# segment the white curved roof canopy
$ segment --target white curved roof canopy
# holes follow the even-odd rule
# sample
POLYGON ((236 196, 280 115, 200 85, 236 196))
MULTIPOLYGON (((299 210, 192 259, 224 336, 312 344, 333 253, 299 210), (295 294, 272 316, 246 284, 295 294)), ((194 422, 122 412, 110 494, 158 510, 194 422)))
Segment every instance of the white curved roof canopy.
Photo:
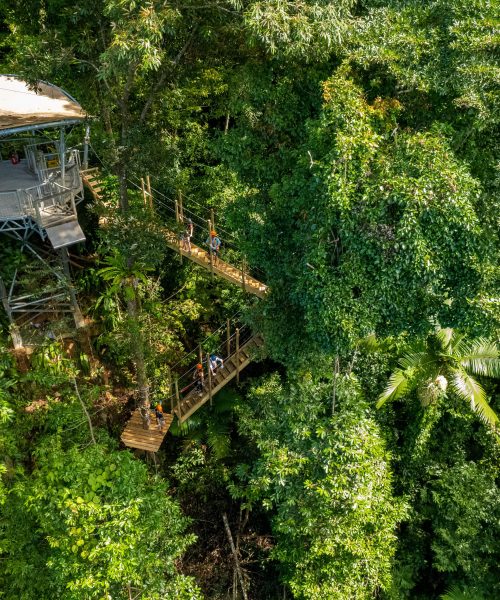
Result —
POLYGON ((7 135, 14 133, 44 128, 74 124, 83 121, 86 116, 80 105, 68 94, 57 86, 44 82, 38 82, 36 90, 30 87, 28 83, 13 75, 0 75, 0 136, 7 135))

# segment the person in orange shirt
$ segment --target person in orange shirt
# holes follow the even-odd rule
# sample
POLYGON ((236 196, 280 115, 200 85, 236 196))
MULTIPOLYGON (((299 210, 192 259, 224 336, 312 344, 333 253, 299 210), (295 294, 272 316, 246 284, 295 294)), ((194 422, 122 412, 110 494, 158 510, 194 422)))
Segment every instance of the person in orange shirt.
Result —
POLYGON ((155 414, 158 427, 159 431, 163 431, 163 427, 165 424, 165 422, 163 410, 161 403, 158 403, 155 408, 155 414))
POLYGON ((199 395, 202 395, 204 386, 204 375, 202 363, 198 363, 193 374, 194 386, 199 395))

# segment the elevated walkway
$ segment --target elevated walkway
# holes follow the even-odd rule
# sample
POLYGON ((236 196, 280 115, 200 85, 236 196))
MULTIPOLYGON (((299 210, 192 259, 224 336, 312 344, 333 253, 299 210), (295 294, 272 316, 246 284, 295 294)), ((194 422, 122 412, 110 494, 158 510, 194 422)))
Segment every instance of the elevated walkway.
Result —
POLYGON ((219 259, 216 264, 211 259, 209 252, 204 250, 192 243, 191 244, 191 252, 182 249, 182 242, 173 231, 164 228, 166 245, 175 250, 190 260, 228 281, 241 287, 244 291, 263 298, 267 291, 267 286, 261 282, 246 273, 243 269, 239 269, 224 261, 219 259))
POLYGON ((190 369, 179 379, 190 382, 181 392, 177 391, 164 401, 172 403, 173 409, 171 413, 165 413, 165 425, 162 431, 158 429, 153 410, 150 414, 150 424, 149 429, 145 428, 139 409, 134 411, 121 436, 122 443, 128 447, 153 452, 158 451, 166 435, 175 416, 183 423, 226 385, 235 378, 239 378, 239 374, 251 363, 259 349, 263 346, 263 340, 259 335, 255 335, 246 341, 241 347, 237 346, 235 351, 224 360, 224 367, 217 370, 216 374, 212 375, 207 364, 205 375, 203 390, 199 392, 193 388, 195 383, 190 379, 194 369, 190 369), (182 396, 184 390, 189 390, 186 394, 182 396), (176 403, 173 407, 174 399, 176 399, 176 403))
MULTIPOLYGON (((179 235, 170 228, 164 227, 164 238, 167 246, 176 251, 183 256, 222 278, 241 287, 244 291, 262 298, 264 297, 268 289, 266 285, 255 278, 248 274, 244 268, 239 268, 229 263, 219 259, 216 264, 208 252, 191 242, 191 253, 182 248, 182 243, 179 235)), ((102 200, 102 186, 99 169, 94 168, 81 171, 82 181, 96 200, 102 200)), ((99 221, 99 225, 105 225, 106 219, 101 217, 99 221)))
POLYGON ((220 390, 233 379, 238 376, 241 371, 248 366, 253 359, 255 351, 264 345, 261 337, 257 335, 251 338, 235 352, 224 360, 224 368, 219 368, 216 375, 209 380, 205 379, 205 386, 202 392, 200 393, 193 389, 175 406, 174 411, 181 423, 185 422, 188 418, 208 401, 220 390))

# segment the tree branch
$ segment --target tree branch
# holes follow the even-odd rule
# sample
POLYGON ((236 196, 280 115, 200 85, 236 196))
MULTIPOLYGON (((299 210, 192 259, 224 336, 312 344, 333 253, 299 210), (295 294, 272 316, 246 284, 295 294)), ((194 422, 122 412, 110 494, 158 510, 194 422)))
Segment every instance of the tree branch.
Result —
POLYGON ((91 438, 94 445, 96 444, 93 428, 90 416, 84 403, 80 395, 75 376, 74 378, 73 376, 73 383, 77 397, 80 402, 83 411, 87 419, 90 431, 91 438))
MULTIPOLYGON (((139 121, 142 124, 145 120, 157 93, 161 88, 165 82, 169 71, 165 69, 156 83, 144 106, 140 116, 139 121)), ((195 35, 198 26, 196 23, 187 40, 175 58, 171 61, 173 67, 177 66, 189 47, 195 35)))
POLYGON ((235 563, 235 567, 239 578, 243 596, 244 600, 248 600, 243 578, 240 565, 233 539, 226 514, 224 512, 222 516, 226 532, 231 549, 235 563))

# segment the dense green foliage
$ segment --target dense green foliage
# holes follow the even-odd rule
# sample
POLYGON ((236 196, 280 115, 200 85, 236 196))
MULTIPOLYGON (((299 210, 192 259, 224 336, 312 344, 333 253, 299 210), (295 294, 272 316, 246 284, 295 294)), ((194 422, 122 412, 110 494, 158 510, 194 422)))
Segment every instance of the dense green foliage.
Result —
POLYGON ((2 547, 6 555, 3 568, 5 574, 4 589, 9 590, 8 598, 64 597, 69 599, 119 597, 129 588, 141 591, 141 597, 153 599, 175 594, 179 598, 195 598, 195 587, 187 580, 174 574, 176 559, 193 539, 181 535, 187 524, 177 505, 166 496, 164 483, 149 481, 145 467, 125 452, 106 451, 105 447, 93 446, 82 452, 76 447, 64 452, 53 438, 49 447, 38 447, 37 466, 30 478, 21 478, 12 489, 5 516, 2 547))
MULTIPOLYGON (((79 210, 89 244, 80 251, 89 268, 74 274, 81 304, 94 326, 73 340, 45 340, 28 356, 8 350, 8 327, 2 335, 0 358, 0 598, 211 598, 243 597, 221 518, 228 514, 249 598, 436 600, 443 598, 486 599, 500 597, 499 410, 499 125, 498 2, 491 0, 302 0, 134 1, 0 0, 0 72, 57 83, 77 98, 91 117, 91 162, 106 174, 102 202, 87 202, 79 210), (174 425, 153 463, 118 446, 119 435, 134 403, 169 398, 174 378, 192 363, 199 343, 207 353, 225 340, 220 325, 238 312, 263 337, 268 360, 251 367, 240 392, 229 387, 183 426, 174 425), (256 301, 174 255, 164 244, 161 226, 172 219, 169 198, 183 198, 185 210, 196 212, 195 233, 202 236, 213 208, 227 260, 246 259, 270 287, 265 299, 256 301), (155 208, 144 207, 138 178, 151 174, 155 208), (97 228, 97 215, 105 218, 106 227, 97 228)), ((0 275, 7 281, 18 268, 31 283, 36 279, 14 241, 0 240, 0 275)), ((68 132, 68 143, 81 143, 82 130, 68 132)))
POLYGON ((296 384, 286 391, 275 377, 249 393, 250 403, 242 409, 241 430, 259 448, 260 456, 253 466, 241 465, 238 469, 246 485, 239 492, 250 502, 261 500, 269 508, 276 508, 273 525, 277 541, 273 554, 281 563, 295 598, 370 599, 376 591, 387 587, 395 548, 395 527, 404 514, 402 503, 392 496, 389 458, 378 428, 367 407, 354 380, 345 378, 341 384, 335 412, 331 414, 331 385, 296 384))

